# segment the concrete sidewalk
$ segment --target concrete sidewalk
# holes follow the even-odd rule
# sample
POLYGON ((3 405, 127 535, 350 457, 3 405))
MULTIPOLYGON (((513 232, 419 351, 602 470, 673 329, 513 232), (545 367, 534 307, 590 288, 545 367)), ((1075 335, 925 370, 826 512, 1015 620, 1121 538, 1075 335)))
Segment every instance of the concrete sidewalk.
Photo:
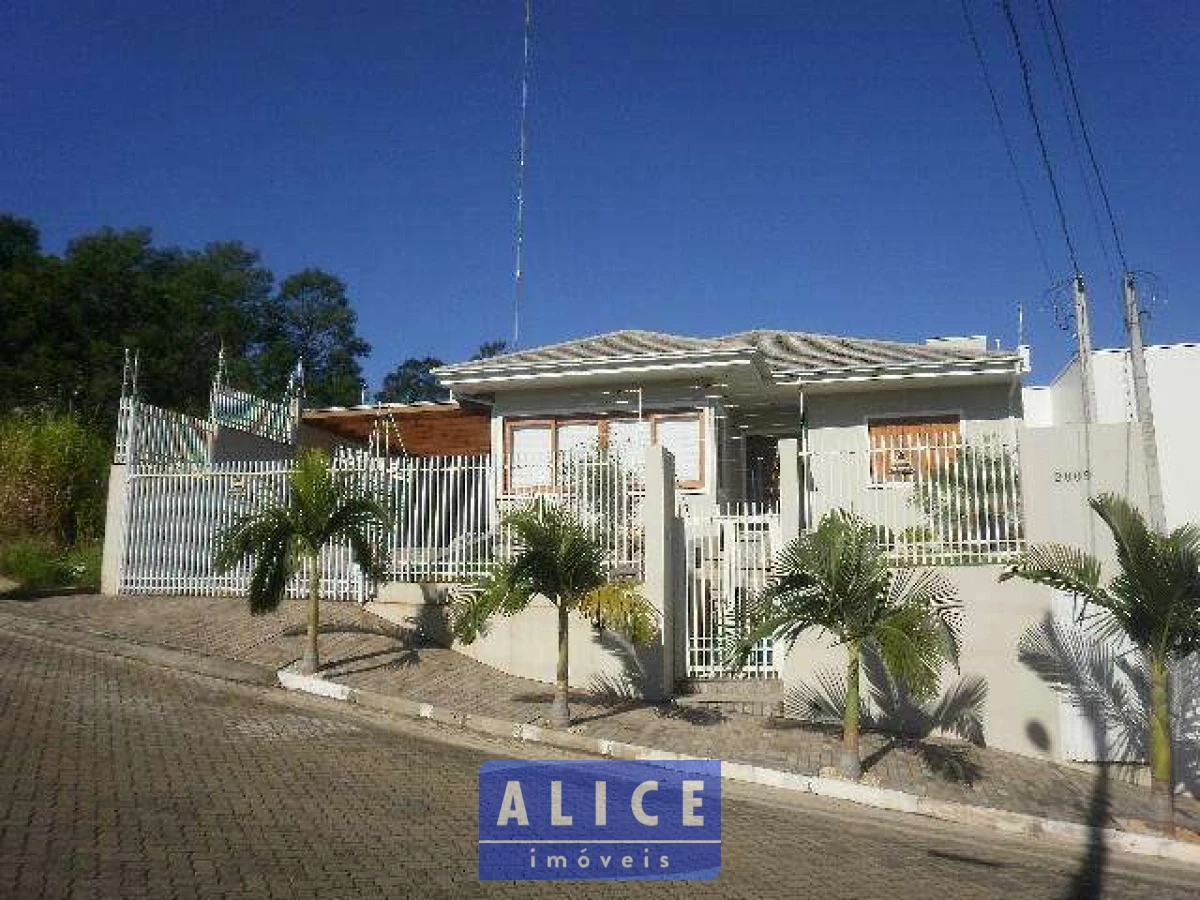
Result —
MULTIPOLYGON (((551 686, 509 676, 446 649, 420 646, 413 633, 367 613, 354 604, 326 603, 323 608, 322 678, 357 690, 507 722, 541 725, 549 707, 551 686)), ((302 656, 305 617, 302 603, 288 600, 275 615, 250 617, 244 600, 217 598, 69 596, 26 601, 0 599, 0 612, 263 667, 283 668, 302 656)), ((868 733, 863 740, 864 767, 880 787, 920 797, 1074 823, 1088 823, 1095 782, 1090 774, 1008 753, 947 742, 910 743, 868 733)), ((834 765, 839 749, 838 733, 778 720, 624 701, 579 690, 572 697, 574 734, 694 756, 716 758, 803 776, 818 776, 822 768, 834 765)), ((1147 789, 1115 781, 1109 783, 1108 828, 1124 828, 1152 818, 1147 789)), ((1180 797, 1177 822, 1186 828, 1200 831, 1200 802, 1180 797)))

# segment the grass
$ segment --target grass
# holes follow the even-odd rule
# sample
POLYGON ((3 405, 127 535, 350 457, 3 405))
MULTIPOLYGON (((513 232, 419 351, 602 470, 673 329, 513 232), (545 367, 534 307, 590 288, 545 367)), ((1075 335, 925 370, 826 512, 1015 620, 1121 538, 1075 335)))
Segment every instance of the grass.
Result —
POLYGON ((44 537, 24 536, 10 540, 0 547, 0 575, 17 582, 16 592, 23 593, 68 588, 99 588, 102 546, 97 542, 91 542, 64 549, 44 537))

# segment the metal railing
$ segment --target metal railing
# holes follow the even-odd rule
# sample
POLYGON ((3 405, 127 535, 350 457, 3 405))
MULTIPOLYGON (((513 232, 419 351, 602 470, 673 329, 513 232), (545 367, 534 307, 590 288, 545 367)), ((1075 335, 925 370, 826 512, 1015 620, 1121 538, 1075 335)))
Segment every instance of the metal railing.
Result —
POLYGON ((878 538, 898 562, 915 565, 958 565, 1001 561, 1023 550, 1025 543, 1019 457, 1015 445, 996 439, 939 443, 914 443, 892 438, 863 450, 801 452, 802 527, 814 528, 824 514, 838 508, 855 513, 876 526, 878 538))
POLYGON ((299 416, 298 403, 292 400, 274 401, 218 383, 213 386, 210 395, 210 417, 216 425, 232 427, 256 436, 284 444, 290 444, 294 438, 299 416))

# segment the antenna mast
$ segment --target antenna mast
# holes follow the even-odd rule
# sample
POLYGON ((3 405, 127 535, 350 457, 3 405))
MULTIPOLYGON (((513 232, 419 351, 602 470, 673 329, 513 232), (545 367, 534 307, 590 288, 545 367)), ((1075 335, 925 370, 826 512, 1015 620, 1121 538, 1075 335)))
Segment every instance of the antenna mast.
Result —
POLYGON ((528 136, 528 120, 527 115, 530 73, 530 50, 532 26, 532 0, 525 0, 524 32, 518 155, 517 188, 516 244, 515 284, 513 330, 513 350, 519 346, 520 334, 520 319, 525 290, 524 251, 525 176, 528 136))

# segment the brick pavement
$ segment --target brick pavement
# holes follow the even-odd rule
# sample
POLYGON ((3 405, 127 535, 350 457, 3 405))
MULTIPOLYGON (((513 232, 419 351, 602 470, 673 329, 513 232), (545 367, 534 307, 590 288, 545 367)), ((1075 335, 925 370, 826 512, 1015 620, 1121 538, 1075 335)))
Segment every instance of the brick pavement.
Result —
MULTIPOLYGON (((393 722, 349 706, 191 675, 0 631, 0 896, 24 898, 336 898, 501 896, 694 897, 964 898, 1069 897, 1079 886, 1079 854, 1049 842, 1013 838, 870 810, 849 810, 811 798, 762 799, 731 786, 723 804, 724 871, 716 883, 586 885, 578 883, 479 883, 476 879, 476 770, 485 758, 529 752, 520 743, 450 734, 422 724, 393 722)), ((1113 858, 1098 872, 1108 897, 1190 896, 1194 872, 1161 864, 1113 858)))
MULTIPOLYGON (((412 634, 349 603, 325 603, 322 649, 326 677, 356 687, 463 711, 515 721, 542 722, 547 712, 551 686, 510 676, 446 649, 420 646, 412 634)), ((276 666, 284 666, 302 655, 304 610, 300 601, 287 601, 276 615, 249 617, 244 601, 227 598, 149 598, 73 596, 26 602, 0 600, 0 610, 205 652, 216 656, 276 666)), ((862 754, 882 786, 929 797, 1074 822, 1086 822, 1094 784, 1091 774, 1001 751, 935 743, 916 745, 892 742, 882 735, 866 734, 862 754), (964 758, 971 771, 969 782, 934 773, 941 764, 960 774, 964 758)), ((571 699, 575 728, 596 737, 807 774, 835 764, 839 750, 838 732, 747 716, 641 704, 621 704, 577 690, 571 699)), ((1109 825, 1119 827, 1123 818, 1152 818, 1146 789, 1112 781, 1109 825)), ((1178 810, 1180 824, 1200 830, 1200 802, 1181 797, 1178 810)))

